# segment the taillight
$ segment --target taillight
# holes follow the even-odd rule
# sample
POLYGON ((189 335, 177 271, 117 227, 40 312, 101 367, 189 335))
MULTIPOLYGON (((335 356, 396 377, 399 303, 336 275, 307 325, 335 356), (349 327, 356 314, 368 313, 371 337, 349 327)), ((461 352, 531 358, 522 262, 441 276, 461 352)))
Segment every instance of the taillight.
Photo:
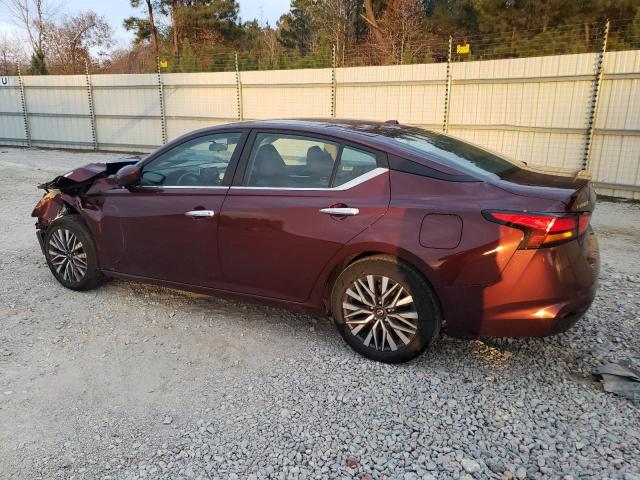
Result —
POLYGON ((557 244, 572 240, 587 231, 591 214, 547 214, 516 212, 484 211, 484 215, 488 220, 514 228, 522 230, 525 236, 519 248, 539 248, 557 244))
POLYGON ((590 214, 583 214, 578 216, 579 221, 579 225, 578 230, 579 234, 582 234, 586 232, 589 226, 590 218, 590 214))

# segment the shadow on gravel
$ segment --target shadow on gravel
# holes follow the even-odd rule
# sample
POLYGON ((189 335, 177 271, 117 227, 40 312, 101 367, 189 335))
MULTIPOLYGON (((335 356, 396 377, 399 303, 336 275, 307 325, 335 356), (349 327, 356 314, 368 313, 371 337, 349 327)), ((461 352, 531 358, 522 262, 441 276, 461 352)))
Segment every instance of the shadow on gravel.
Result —
MULTIPOLYGON (((56 285, 62 296, 71 295, 97 299, 99 304, 109 305, 111 322, 125 322, 124 318, 135 321, 147 320, 151 315, 165 328, 175 328, 190 330, 192 340, 202 333, 208 340, 241 334, 245 338, 232 342, 234 365, 245 356, 269 358, 277 363, 286 358, 302 361, 309 358, 309 350, 313 348, 316 356, 336 358, 363 367, 377 368, 374 363, 353 352, 342 340, 329 319, 263 305, 121 280, 111 280, 98 290, 84 293, 67 291, 56 285), (281 351, 284 345, 283 357, 274 352, 281 351), (241 347, 245 341, 249 342, 245 348, 241 347), (256 347, 260 342, 262 349, 256 347)), ((415 360, 403 365, 390 365, 383 368, 406 370, 422 375, 435 375, 454 379, 459 376, 466 382, 470 372, 480 378, 484 378, 490 388, 491 382, 518 381, 525 378, 540 384, 555 384, 566 382, 602 393, 602 387, 590 377, 600 363, 602 346, 596 342, 595 326, 600 320, 591 311, 581 322, 564 334, 542 338, 493 338, 461 339, 444 335, 426 352, 415 360)), ((207 349, 215 350, 216 346, 202 341, 197 347, 202 357, 207 357, 207 349)), ((252 369, 266 366, 250 362, 246 366, 252 369)), ((172 338, 170 333, 165 339, 172 338)))
MULTIPOLYGON (((193 327, 205 322, 224 322, 227 326, 236 327, 250 335, 261 335, 277 326, 277 334, 288 336, 293 351, 312 344, 351 361, 367 363, 371 361, 359 356, 344 343, 328 318, 293 312, 284 309, 177 290, 121 280, 111 280, 94 294, 116 299, 120 302, 130 302, 142 308, 150 306, 165 312, 168 318, 176 319, 193 327)), ((457 369, 476 368, 479 374, 500 372, 502 374, 539 375, 547 363, 554 362, 554 371, 559 365, 573 364, 584 353, 573 347, 574 331, 559 336, 542 338, 495 338, 461 339, 443 335, 429 350, 415 360, 397 368, 440 370, 449 372, 453 375, 457 369)))
MULTIPOLYGON (((139 283, 113 279, 96 291, 98 295, 104 295, 122 300, 126 299, 143 307, 150 306, 166 310, 169 318, 177 318, 194 326, 205 320, 215 319, 235 324, 240 328, 256 328, 260 330, 277 325, 281 326, 292 335, 309 337, 318 340, 315 331, 333 332, 333 327, 329 319, 250 302, 246 302, 219 297, 139 283)), ((321 336, 320 341, 332 341, 327 336, 321 336)))

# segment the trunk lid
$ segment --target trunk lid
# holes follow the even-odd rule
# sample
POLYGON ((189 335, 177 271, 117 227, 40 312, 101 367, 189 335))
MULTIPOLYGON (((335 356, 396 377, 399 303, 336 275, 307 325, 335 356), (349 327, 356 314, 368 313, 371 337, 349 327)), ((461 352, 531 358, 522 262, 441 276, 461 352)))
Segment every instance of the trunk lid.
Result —
POLYGON ((595 207, 596 197, 589 178, 583 175, 566 172, 548 172, 526 168, 519 168, 501 174, 499 179, 493 181, 494 185, 511 193, 524 196, 553 200, 562 202, 569 212, 592 212, 595 207))

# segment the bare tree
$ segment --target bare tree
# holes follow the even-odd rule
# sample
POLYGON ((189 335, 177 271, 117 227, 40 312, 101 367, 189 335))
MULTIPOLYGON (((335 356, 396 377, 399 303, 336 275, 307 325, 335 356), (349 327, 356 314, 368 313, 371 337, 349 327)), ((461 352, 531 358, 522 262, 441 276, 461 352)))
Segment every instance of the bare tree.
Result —
POLYGON ((21 42, 16 38, 10 36, 4 32, 0 32, 0 75, 7 76, 12 74, 16 65, 25 63, 27 56, 21 42))
POLYGON ((338 56, 342 56, 347 46, 352 44, 355 36, 355 22, 358 14, 359 0, 318 0, 316 4, 313 13, 319 28, 323 37, 331 39, 331 43, 335 45, 338 56))
POLYGON ((9 62, 12 54, 12 50, 8 37, 3 31, 0 35, 0 73, 5 76, 9 75, 9 68, 10 70, 9 62))
POLYGON ((0 3, 6 7, 16 24, 25 31, 34 52, 43 52, 45 46, 47 25, 51 24, 52 20, 57 10, 56 6, 48 0, 0 0, 0 3))
POLYGON ((50 68, 60 73, 78 73, 83 71, 84 62, 91 62, 91 49, 109 49, 113 45, 112 30, 105 18, 92 11, 86 11, 70 17, 66 17, 57 25, 48 25, 48 53, 50 68))
POLYGON ((374 46, 384 61, 400 64, 419 55, 425 47, 424 37, 426 32, 422 12, 422 5, 420 0, 389 0, 380 18, 376 21, 377 27, 373 29, 374 39, 374 46))
POLYGON ((134 44, 131 48, 118 50, 114 51, 101 67, 101 71, 105 73, 146 73, 155 70, 156 60, 149 48, 143 45, 138 44, 134 44))
POLYGON ((274 29, 267 25, 262 31, 261 42, 264 49, 266 53, 269 63, 273 65, 275 62, 280 48, 280 44, 277 33, 274 29))

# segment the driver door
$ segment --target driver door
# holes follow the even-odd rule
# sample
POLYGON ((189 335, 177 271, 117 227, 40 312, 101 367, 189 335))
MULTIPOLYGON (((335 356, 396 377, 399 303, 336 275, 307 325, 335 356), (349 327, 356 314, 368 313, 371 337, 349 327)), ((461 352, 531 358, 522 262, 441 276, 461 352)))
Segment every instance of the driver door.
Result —
POLYGON ((220 272, 217 248, 218 218, 237 159, 246 135, 241 131, 203 135, 189 139, 174 147, 161 152, 143 163, 140 186, 110 190, 105 196, 103 208, 103 227, 106 232, 116 233, 121 240, 109 243, 116 246, 111 253, 111 264, 116 272, 134 276, 206 287, 215 287, 220 272))

